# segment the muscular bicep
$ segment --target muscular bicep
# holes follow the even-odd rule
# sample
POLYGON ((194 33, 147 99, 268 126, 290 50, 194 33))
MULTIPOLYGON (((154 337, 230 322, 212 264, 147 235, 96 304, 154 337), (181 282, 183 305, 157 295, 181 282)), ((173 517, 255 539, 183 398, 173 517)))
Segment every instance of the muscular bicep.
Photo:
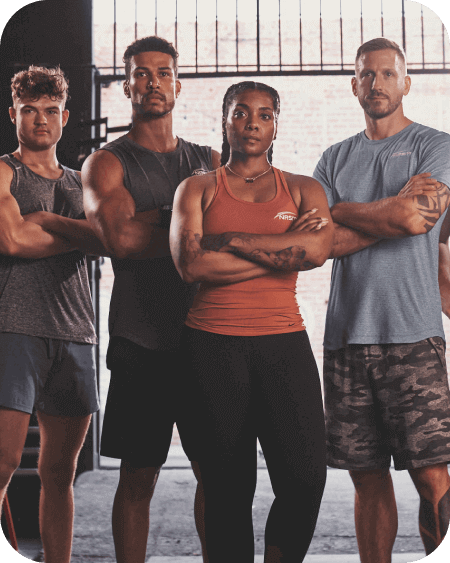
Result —
POLYGON ((95 224, 97 229, 106 226, 111 226, 130 217, 135 215, 135 204, 131 195, 124 185, 123 180, 123 168, 116 156, 108 151, 99 151, 89 156, 82 169, 82 177, 85 213, 88 219, 95 224))
POLYGON ((12 195, 10 189, 11 182, 13 178, 13 171, 5 164, 0 162, 0 254, 10 254, 13 247, 15 238, 19 229, 24 221, 21 215, 19 206, 16 200, 12 195))
POLYGON ((114 253, 120 243, 120 239, 125 223, 135 216, 135 202, 123 183, 123 169, 118 159, 108 151, 98 151, 90 156, 84 164, 82 170, 83 195, 85 214, 95 233, 105 246, 114 253))
POLYGON ((175 265, 182 276, 184 270, 200 255, 204 253, 200 245, 203 234, 203 225, 202 192, 196 185, 195 180, 187 179, 181 183, 177 190, 174 198, 173 209, 170 231, 170 246, 172 255, 175 265))
POLYGON ((299 216, 313 209, 317 209, 317 213, 313 214, 329 220, 330 224, 332 223, 327 197, 323 188, 319 182, 311 178, 308 182, 306 186, 301 189, 301 200, 299 208, 299 216))
POLYGON ((0 162, 0 254, 16 254, 19 250, 20 245, 23 244, 24 235, 32 235, 34 231, 42 231, 37 225, 30 226, 26 224, 20 212, 20 208, 15 197, 11 193, 11 184, 13 177, 13 172, 7 164, 0 162))
POLYGON ((5 241, 9 238, 14 236, 21 228, 27 226, 21 214, 19 206, 16 199, 10 193, 0 195, 0 239, 5 241))
POLYGON ((43 258, 71 250, 70 244, 63 238, 47 232, 39 225, 23 220, 18 202, 11 193, 11 182, 13 178, 13 172, 6 163, 0 162, 0 254, 25 258, 43 258))

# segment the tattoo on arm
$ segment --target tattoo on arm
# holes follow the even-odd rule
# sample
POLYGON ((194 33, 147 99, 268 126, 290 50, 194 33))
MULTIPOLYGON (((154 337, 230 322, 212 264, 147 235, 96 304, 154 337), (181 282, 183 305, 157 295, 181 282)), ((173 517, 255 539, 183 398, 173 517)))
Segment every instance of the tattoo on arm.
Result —
POLYGON ((267 252, 256 249, 249 253, 237 252, 237 254, 249 260, 277 270, 289 271, 309 270, 315 268, 314 264, 306 260, 306 251, 303 247, 297 246, 293 246, 274 252, 267 252))
POLYGON ((180 240, 179 247, 180 260, 181 264, 191 264, 195 260, 197 256, 202 256, 205 252, 201 247, 201 238, 199 234, 194 232, 190 230, 185 230, 182 234, 180 240))
MULTIPOLYGON (((202 256, 211 251, 218 252, 224 247, 233 239, 238 239, 245 244, 251 243, 254 239, 250 234, 229 232, 216 235, 206 235, 202 237, 198 234, 190 230, 186 230, 181 234, 180 247, 180 260, 181 264, 191 264, 198 256, 202 256)), ((273 252, 269 252, 259 249, 255 249, 249 252, 237 249, 233 251, 235 255, 256 263, 276 270, 289 271, 307 270, 315 268, 314 264, 306 259, 306 251, 303 247, 297 246, 292 246, 281 250, 273 252)))
POLYGON ((439 181, 439 184, 436 195, 432 197, 425 194, 414 196, 414 199, 417 204, 419 214, 425 221, 424 227, 427 233, 432 229, 447 208, 450 202, 450 192, 446 185, 439 181))
MULTIPOLYGON (((200 243, 202 249, 207 250, 214 251, 218 252, 218 251, 229 243, 235 233, 226 232, 221 234, 213 235, 204 235, 201 240, 200 243)), ((249 239, 251 237, 246 237, 249 239)))

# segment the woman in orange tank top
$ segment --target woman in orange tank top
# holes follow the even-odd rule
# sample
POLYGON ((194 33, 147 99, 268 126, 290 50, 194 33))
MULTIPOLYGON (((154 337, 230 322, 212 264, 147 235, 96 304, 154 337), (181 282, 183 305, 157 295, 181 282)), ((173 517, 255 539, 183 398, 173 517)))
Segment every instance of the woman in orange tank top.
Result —
POLYGON ((286 563, 303 561, 313 535, 326 477, 324 422, 319 376, 295 297, 295 289, 298 272, 321 266, 330 255, 333 233, 326 196, 321 186, 312 178, 282 172, 272 166, 272 144, 276 136, 280 102, 278 93, 266 84, 243 82, 230 87, 224 97, 222 167, 215 172, 189 178, 179 186, 175 198, 170 237, 174 262, 184 281, 201 281, 199 292, 187 318, 182 347, 186 360, 182 394, 184 405, 177 423, 184 448, 189 458, 199 463, 205 495, 205 522, 207 551, 210 563, 251 563, 254 559, 252 505, 256 482, 256 442, 259 438, 267 464, 275 496, 266 525, 265 542, 265 563, 286 563))

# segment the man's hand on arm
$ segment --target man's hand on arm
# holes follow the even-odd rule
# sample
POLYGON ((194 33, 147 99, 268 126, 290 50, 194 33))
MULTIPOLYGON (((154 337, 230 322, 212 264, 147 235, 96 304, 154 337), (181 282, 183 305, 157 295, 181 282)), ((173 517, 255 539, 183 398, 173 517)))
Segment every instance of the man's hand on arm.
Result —
POLYGON ((83 165, 82 174, 85 213, 94 232, 111 256, 119 258, 144 259, 170 256, 169 237, 169 230, 158 226, 159 210, 154 210, 140 213, 136 212, 135 202, 123 183, 123 169, 118 159, 111 152, 102 150, 91 155, 83 165))
POLYGON ((413 176, 404 187, 397 196, 391 197, 368 203, 345 202, 334 205, 331 210, 333 221, 364 233, 380 238, 401 238, 428 233, 448 207, 450 200, 450 192, 447 186, 431 177, 429 173, 413 176))

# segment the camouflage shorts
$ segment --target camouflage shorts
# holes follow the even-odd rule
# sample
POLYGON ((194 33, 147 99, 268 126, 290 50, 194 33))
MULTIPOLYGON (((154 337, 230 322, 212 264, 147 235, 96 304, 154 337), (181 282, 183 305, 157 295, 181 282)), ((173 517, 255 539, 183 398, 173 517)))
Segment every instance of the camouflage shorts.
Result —
POLYGON ((450 462, 450 396, 445 359, 445 346, 442 338, 435 337, 411 344, 353 345, 337 350, 324 350, 324 378, 328 458, 328 464, 332 467, 357 470, 385 468, 390 466, 392 456, 396 470, 417 468, 423 466, 450 462))

